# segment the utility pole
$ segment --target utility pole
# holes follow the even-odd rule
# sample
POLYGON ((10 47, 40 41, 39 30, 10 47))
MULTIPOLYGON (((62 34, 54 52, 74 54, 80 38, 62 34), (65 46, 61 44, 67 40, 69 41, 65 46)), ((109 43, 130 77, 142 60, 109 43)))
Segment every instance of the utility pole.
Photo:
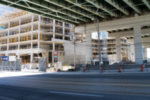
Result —
POLYGON ((1 41, 0 43, 0 53, 1 51, 1 41))
POLYGON ((73 43, 74 41, 74 66, 76 69, 76 40, 74 39, 73 43))
POLYGON ((98 53, 99 63, 99 67, 101 70, 100 66, 101 68, 101 56, 100 43, 100 35, 99 24, 99 20, 97 20, 97 28, 98 40, 98 53))

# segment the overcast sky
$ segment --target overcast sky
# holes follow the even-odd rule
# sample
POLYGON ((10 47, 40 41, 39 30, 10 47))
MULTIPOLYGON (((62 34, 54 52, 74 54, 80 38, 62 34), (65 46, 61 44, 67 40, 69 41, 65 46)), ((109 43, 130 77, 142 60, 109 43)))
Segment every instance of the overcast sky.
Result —
POLYGON ((6 6, 0 4, 0 16, 4 14, 5 13, 11 12, 12 11, 16 9, 6 6))

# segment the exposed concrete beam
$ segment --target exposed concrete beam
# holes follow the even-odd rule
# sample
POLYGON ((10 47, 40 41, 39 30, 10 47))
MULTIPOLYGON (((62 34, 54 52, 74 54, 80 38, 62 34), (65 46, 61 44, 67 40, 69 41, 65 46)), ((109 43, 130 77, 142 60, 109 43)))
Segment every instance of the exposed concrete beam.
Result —
POLYGON ((150 2, 147 0, 142 0, 149 10, 150 10, 150 2))
POLYGON ((51 4, 58 6, 62 8, 63 9, 59 11, 66 10, 67 10, 79 15, 83 16, 90 19, 94 19, 94 16, 88 14, 79 10, 80 9, 72 8, 70 5, 66 4, 65 4, 59 0, 43 0, 51 4))
MULTIPOLYGON (((150 48, 150 37, 142 37, 142 44, 145 46, 149 46, 150 48)), ((129 43, 134 43, 134 38, 131 38, 127 40, 131 42, 129 43)))
MULTIPOLYGON (((114 37, 118 36, 123 37, 129 37, 133 36, 133 32, 134 34, 133 30, 127 30, 129 31, 125 31, 115 32, 109 33, 109 36, 114 37)), ((148 29, 144 29, 140 30, 142 31, 142 35, 145 35, 150 34, 150 28, 148 29)), ((150 40, 149 39, 149 41, 150 41, 150 40)))
POLYGON ((64 15, 68 16, 72 18, 77 19, 81 21, 87 22, 87 19, 85 18, 80 17, 75 14, 63 11, 61 11, 57 10, 56 6, 52 5, 49 5, 48 3, 41 1, 43 2, 41 2, 37 0, 26 0, 27 2, 37 6, 41 6, 40 7, 45 8, 45 10, 50 11, 57 13, 60 13, 64 15))
POLYGON ((123 8, 117 3, 113 0, 105 0, 105 1, 120 11, 124 14, 127 15, 129 15, 129 12, 125 9, 123 8))
MULTIPOLYGON (((76 22, 67 18, 65 18, 61 16, 57 15, 56 17, 54 14, 52 14, 45 12, 41 11, 39 8, 33 7, 35 8, 31 7, 28 7, 22 3, 20 3, 20 2, 16 4, 14 1, 6 0, 1 0, 6 2, 12 4, 11 7, 12 5, 16 5, 20 7, 21 7, 32 10, 38 12, 51 16, 55 17, 56 19, 57 17, 64 20, 65 21, 72 22, 70 23, 78 24, 80 22, 76 22)), ((29 4, 28 3, 28 5, 29 5, 29 4)), ((17 8, 17 7, 16 6, 16 8, 17 8)))
POLYGON ((136 12, 140 14, 141 12, 139 8, 135 6, 135 5, 132 0, 123 0, 124 2, 136 12))
MULTIPOLYGON (((145 26, 149 26, 150 24, 150 14, 145 15, 139 16, 126 18, 111 20, 113 21, 108 21, 100 22, 100 30, 103 31, 109 31, 119 29, 131 28, 138 24, 138 25, 145 26)), ((96 29, 97 23, 92 23, 94 24, 87 24, 87 31, 92 32, 96 32, 96 29)), ((84 25, 81 25, 75 28, 75 32, 80 33, 84 33, 84 25)))
POLYGON ((97 8, 98 8, 106 12, 112 16, 117 17, 117 14, 112 11, 112 10, 98 2, 97 0, 92 0, 94 1, 90 0, 86 0, 87 2, 91 4, 97 8))
POLYGON ((102 14, 104 13, 97 12, 89 7, 85 7, 83 6, 79 3, 74 0, 65 0, 65 1, 70 3, 74 5, 83 9, 84 10, 89 12, 102 18, 104 18, 106 17, 102 14))

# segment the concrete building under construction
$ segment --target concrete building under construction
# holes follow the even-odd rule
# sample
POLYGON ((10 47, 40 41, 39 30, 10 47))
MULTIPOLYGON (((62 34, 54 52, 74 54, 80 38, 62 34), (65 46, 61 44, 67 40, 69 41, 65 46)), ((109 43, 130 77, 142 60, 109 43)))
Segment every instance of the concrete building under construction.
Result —
MULTIPOLYGON (((105 45, 103 42, 105 40, 101 39, 100 42, 100 49, 102 58, 104 57, 102 56, 106 53, 107 60, 111 63, 115 63, 118 62, 123 61, 125 62, 130 60, 131 61, 134 59, 130 57, 132 51, 131 51, 132 49, 130 48, 130 44, 128 43, 126 38, 122 38, 118 41, 121 41, 119 46, 118 43, 116 42, 118 42, 116 38, 108 38, 107 40, 106 38, 106 50, 103 49, 103 48, 105 45)), ((92 39, 92 54, 93 60, 98 60, 98 39, 92 39)))
POLYGON ((22 59, 22 63, 36 63, 38 62, 38 58, 45 57, 47 57, 49 63, 54 63, 54 53, 57 52, 58 54, 58 60, 62 60, 64 56, 64 49, 63 42, 59 41, 56 40, 59 40, 70 41, 74 32, 74 26, 70 24, 52 19, 46 18, 39 15, 37 15, 24 11, 20 11, 20 10, 8 14, 1 17, 1 21, 0 24, 1 28, 0 33, 0 56, 15 56, 22 59))

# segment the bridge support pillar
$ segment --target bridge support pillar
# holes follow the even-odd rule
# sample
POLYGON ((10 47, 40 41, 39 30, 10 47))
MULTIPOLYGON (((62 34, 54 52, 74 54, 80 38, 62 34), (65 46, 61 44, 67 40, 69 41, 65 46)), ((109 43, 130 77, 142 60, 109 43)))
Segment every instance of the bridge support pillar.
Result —
POLYGON ((135 63, 138 64, 142 64, 143 62, 143 53, 142 46, 142 42, 141 33, 142 35, 141 30, 141 26, 137 26, 139 25, 135 26, 134 27, 134 39, 135 53, 135 63))
POLYGON ((117 62, 121 62, 122 60, 121 47, 121 38, 120 37, 116 37, 116 47, 117 53, 116 51, 117 57, 117 62))

